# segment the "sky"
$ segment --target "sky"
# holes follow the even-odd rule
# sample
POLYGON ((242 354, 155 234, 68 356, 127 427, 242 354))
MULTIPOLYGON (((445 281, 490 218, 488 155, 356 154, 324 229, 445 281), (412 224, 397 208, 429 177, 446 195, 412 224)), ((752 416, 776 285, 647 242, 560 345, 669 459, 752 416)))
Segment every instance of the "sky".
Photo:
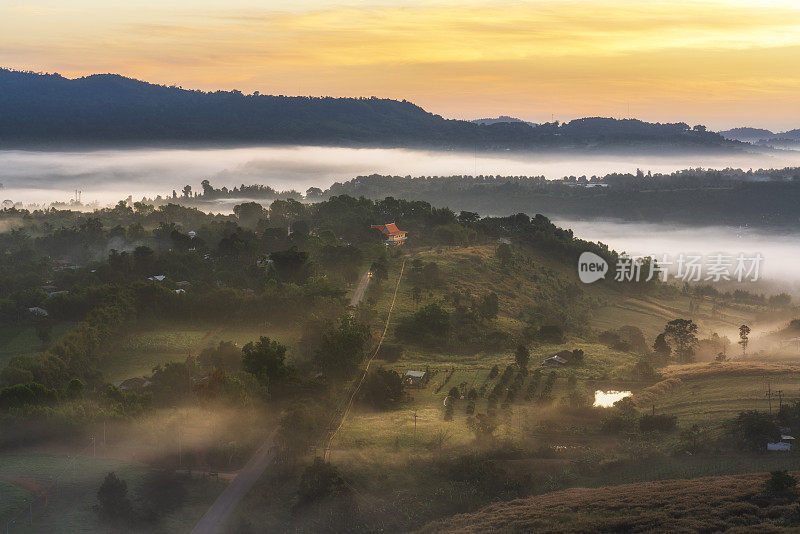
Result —
POLYGON ((58 73, 70 77, 111 72, 152 82, 206 90, 227 89, 285 95, 374 96, 409 100, 445 117, 468 119, 509 115, 536 122, 591 116, 634 117, 649 121, 701 123, 715 129, 747 125, 780 131, 800 127, 800 2, 784 0, 674 0, 422 1, 224 0, 1 0, 0 5, 0 67, 58 73))

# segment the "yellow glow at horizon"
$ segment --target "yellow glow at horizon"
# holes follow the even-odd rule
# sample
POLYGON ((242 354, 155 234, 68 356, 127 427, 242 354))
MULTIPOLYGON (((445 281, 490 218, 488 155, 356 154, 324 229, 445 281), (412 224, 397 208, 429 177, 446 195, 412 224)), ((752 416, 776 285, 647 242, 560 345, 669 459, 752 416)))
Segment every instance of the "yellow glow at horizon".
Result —
POLYGON ((800 122, 800 3, 791 1, 723 0, 690 1, 570 0, 495 2, 340 2, 298 1, 288 10, 285 3, 250 0, 142 2, 75 0, 67 4, 56 0, 10 1, 0 6, 0 65, 78 76, 98 72, 115 72, 151 81, 205 89, 230 88, 267 93, 368 96, 373 95, 411 100, 437 113, 461 117, 514 114, 530 120, 549 120, 550 116, 611 115, 631 114, 651 120, 681 120, 725 124, 752 122, 769 127, 800 122))

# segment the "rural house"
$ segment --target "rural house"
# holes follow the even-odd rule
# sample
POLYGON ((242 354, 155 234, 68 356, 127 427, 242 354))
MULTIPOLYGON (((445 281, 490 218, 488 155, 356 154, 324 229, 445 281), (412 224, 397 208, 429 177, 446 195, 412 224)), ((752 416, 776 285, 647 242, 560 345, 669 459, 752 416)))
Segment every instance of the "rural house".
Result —
POLYGON ((407 371, 403 377, 403 381, 405 385, 414 387, 421 386, 426 374, 424 371, 407 371))
POLYGON ((384 237, 386 245, 398 245, 403 243, 406 239, 407 232, 398 229, 397 225, 394 223, 389 223, 384 225, 371 225, 371 227, 380 230, 384 237))

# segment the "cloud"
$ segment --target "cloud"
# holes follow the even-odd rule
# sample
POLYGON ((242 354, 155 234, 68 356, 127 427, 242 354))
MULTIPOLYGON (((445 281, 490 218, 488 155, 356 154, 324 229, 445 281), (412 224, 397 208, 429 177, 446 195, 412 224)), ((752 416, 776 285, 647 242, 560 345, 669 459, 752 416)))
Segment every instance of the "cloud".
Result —
POLYGON ((232 6, 206 0, 190 10, 148 2, 140 8, 112 6, 81 0, 70 9, 0 9, 0 15, 15 22, 0 38, 0 64, 77 74, 117 72, 159 82, 206 89, 227 88, 285 94, 372 95, 412 99, 438 112, 459 117, 513 112, 540 121, 554 114, 569 116, 616 113, 633 101, 641 117, 662 119, 659 113, 689 111, 674 119, 703 121, 703 103, 715 108, 705 116, 715 119, 723 114, 800 122, 770 102, 800 104, 796 90, 799 75, 785 67, 797 61, 800 44, 800 5, 786 1, 658 0, 654 2, 608 0, 358 3, 303 2, 291 10, 261 9, 256 1, 239 0, 232 6))

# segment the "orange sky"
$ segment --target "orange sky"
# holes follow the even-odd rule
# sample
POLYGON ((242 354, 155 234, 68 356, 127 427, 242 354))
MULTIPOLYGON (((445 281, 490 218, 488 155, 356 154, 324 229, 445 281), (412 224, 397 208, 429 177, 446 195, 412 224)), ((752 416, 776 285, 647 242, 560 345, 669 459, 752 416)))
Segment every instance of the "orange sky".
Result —
POLYGON ((581 116, 633 116, 647 120, 705 123, 714 128, 748 125, 777 129, 800 128, 800 2, 782 0, 638 1, 605 0, 505 1, 343 1, 297 0, 291 3, 259 0, 139 0, 131 3, 114 0, 4 0, 0 7, 0 65, 75 76, 110 71, 158 83, 173 83, 188 88, 258 90, 262 93, 405 98, 447 117, 470 118, 507 114, 534 121, 563 120, 581 116))

